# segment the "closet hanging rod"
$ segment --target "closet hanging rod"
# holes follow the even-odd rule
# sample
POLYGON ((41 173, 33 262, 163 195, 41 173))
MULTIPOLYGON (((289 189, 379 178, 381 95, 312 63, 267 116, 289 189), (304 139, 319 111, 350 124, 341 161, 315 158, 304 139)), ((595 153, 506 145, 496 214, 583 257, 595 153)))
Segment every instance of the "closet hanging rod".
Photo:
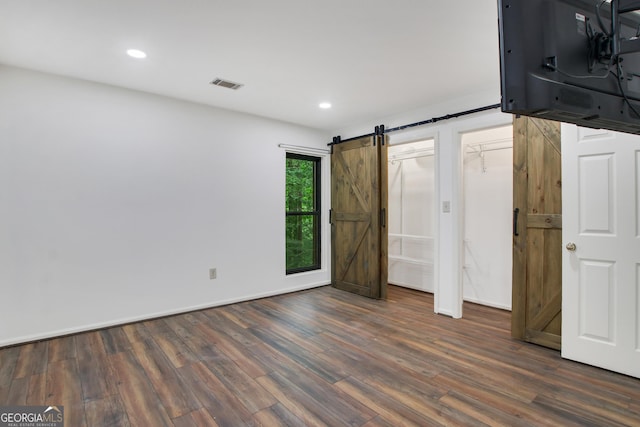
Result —
POLYGON ((433 153, 435 149, 434 147, 428 147, 424 148, 416 149, 411 148, 411 149, 398 152, 398 153, 394 154, 394 156, 401 156, 416 155, 426 153, 433 153))
POLYGON ((434 155, 435 151, 434 147, 425 148, 416 150, 409 150, 396 153, 388 156, 389 160, 395 160, 409 158, 415 158, 426 155, 434 155))
POLYGON ((388 162, 394 163, 392 162, 407 160, 420 158, 427 157, 432 157, 436 154, 432 153, 427 153, 429 154, 424 154, 407 156, 389 157, 388 162))
MULTIPOLYGON (((500 108, 501 104, 498 103, 456 113, 444 115, 446 116, 436 117, 422 121, 387 129, 382 130, 383 134, 403 130, 409 128, 435 123, 437 122, 456 118, 476 113, 490 110, 500 108)), ((376 132, 346 139, 342 139, 339 137, 332 142, 326 145, 330 146, 362 138, 376 135, 376 132)))
MULTIPOLYGON (((471 148, 480 147, 498 144, 512 143, 513 139, 512 137, 507 137, 509 138, 505 138, 497 139, 486 142, 475 143, 467 144, 466 147, 471 148)), ((511 148, 511 146, 508 147, 511 148)))
POLYGON ((507 147, 503 147, 486 149, 482 149, 479 151, 473 150, 475 151, 469 151, 466 153, 471 154, 479 154, 483 152, 498 151, 500 150, 513 149, 512 145, 507 147))

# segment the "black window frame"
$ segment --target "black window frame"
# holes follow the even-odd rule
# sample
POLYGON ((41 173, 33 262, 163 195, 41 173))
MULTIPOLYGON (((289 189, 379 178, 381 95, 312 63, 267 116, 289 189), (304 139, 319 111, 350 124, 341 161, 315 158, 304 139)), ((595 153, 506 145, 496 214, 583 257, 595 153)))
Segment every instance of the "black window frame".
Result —
MULTIPOLYGON (((285 206, 285 218, 292 216, 314 216, 314 222, 313 235, 314 242, 313 253, 314 263, 311 265, 292 268, 286 268, 286 275, 305 272, 321 269, 321 256, 322 252, 321 235, 321 164, 322 158, 314 156, 290 152, 286 152, 286 159, 292 159, 309 161, 313 162, 313 179, 314 193, 313 201, 314 207, 313 211, 287 211, 285 206)), ((285 253, 288 251, 285 246, 285 253)))

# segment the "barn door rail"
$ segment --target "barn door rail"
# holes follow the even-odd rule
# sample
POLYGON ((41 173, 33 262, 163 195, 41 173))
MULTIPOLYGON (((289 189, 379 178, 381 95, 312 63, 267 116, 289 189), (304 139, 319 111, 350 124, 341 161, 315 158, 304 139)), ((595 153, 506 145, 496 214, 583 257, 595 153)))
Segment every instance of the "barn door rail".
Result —
POLYGON ((331 148, 331 146, 358 139, 373 136, 380 136, 385 134, 423 125, 431 124, 442 121, 457 118, 468 115, 499 108, 501 106, 499 103, 463 111, 438 117, 434 117, 430 119, 404 125, 392 128, 386 129, 384 125, 375 126, 375 132, 346 139, 343 139, 339 136, 334 137, 331 143, 327 143, 331 148))

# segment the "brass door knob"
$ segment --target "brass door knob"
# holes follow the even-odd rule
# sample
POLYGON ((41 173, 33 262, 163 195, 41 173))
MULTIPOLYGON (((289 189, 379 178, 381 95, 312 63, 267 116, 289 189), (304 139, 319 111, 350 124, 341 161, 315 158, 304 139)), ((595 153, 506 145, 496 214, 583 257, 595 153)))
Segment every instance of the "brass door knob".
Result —
POLYGON ((569 251, 574 252, 576 249, 577 248, 575 243, 574 243, 571 242, 566 245, 566 249, 569 251))

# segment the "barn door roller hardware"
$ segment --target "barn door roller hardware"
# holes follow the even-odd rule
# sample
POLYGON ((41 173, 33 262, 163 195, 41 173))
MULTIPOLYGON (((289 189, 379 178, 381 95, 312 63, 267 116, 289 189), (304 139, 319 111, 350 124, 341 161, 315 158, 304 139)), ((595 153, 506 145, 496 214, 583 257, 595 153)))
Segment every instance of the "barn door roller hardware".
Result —
POLYGON ((378 135, 377 131, 381 131, 381 135, 414 127, 423 125, 432 124, 437 122, 456 118, 476 113, 490 110, 500 108, 501 104, 493 104, 486 106, 451 114, 439 117, 435 117, 427 120, 417 122, 388 129, 385 129, 384 125, 376 126, 376 132, 342 140, 339 136, 333 138, 333 142, 329 143, 329 146, 361 138, 378 135), (338 139, 336 143, 336 138, 338 139))

